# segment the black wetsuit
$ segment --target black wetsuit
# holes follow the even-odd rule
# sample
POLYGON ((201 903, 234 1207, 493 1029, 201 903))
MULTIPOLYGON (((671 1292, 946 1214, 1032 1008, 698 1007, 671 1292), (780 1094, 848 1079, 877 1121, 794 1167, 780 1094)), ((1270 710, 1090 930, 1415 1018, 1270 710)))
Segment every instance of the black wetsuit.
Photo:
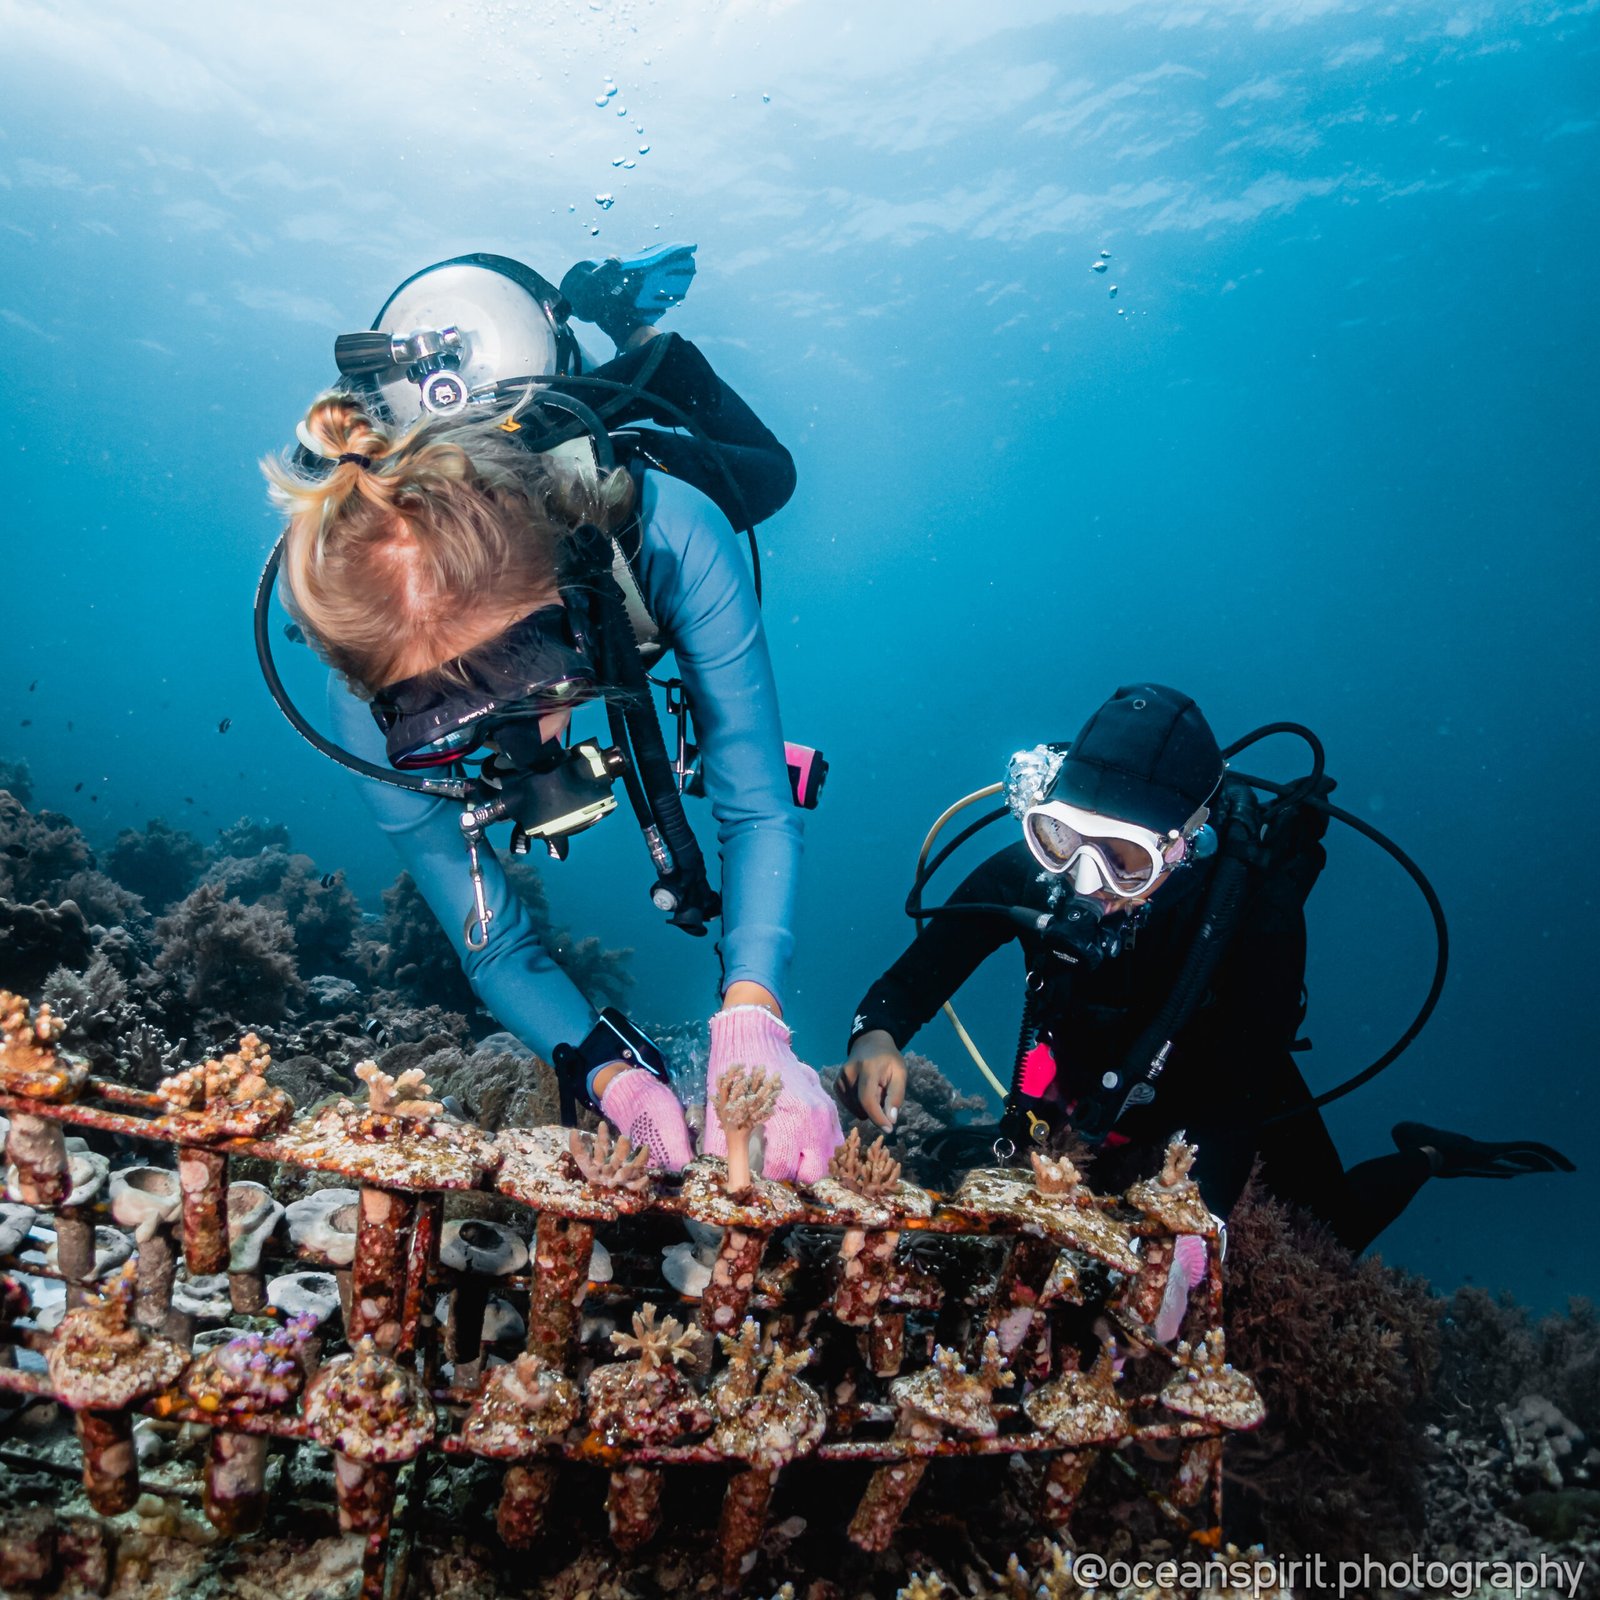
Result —
MULTIPOLYGON (((1384 1156, 1345 1171, 1321 1117, 1314 1111, 1261 1128, 1263 1120, 1312 1099, 1291 1053, 1304 1013, 1305 899, 1325 859, 1316 837, 1304 837, 1285 864, 1258 873, 1203 1000, 1174 1039, 1152 1102, 1125 1110, 1095 1161, 1096 1186, 1113 1189, 1155 1170, 1159 1149, 1180 1129, 1199 1147, 1195 1173, 1210 1208, 1225 1216, 1240 1195, 1258 1155, 1269 1191, 1323 1218, 1350 1248, 1360 1250, 1398 1215, 1430 1173, 1428 1157, 1414 1151, 1384 1156)), ((1091 972, 1073 968, 1065 981, 1049 976, 1038 1020, 1056 1061, 1055 1095, 1069 1107, 1092 1093, 1103 1072, 1125 1068, 1129 1052, 1170 992, 1189 953, 1215 861, 1183 869, 1153 896, 1135 940, 1091 972)), ((1026 973, 1056 975, 1063 966, 1038 937, 995 912, 934 916, 922 933, 867 993, 852 1024, 851 1041, 870 1029, 883 1029, 902 1049, 985 958, 1014 938, 1021 944, 1026 973)), ((1021 842, 983 861, 950 898, 953 903, 987 903, 1046 911, 1054 885, 1021 842)))
MULTIPOLYGON (((696 345, 667 332, 594 368, 588 377, 629 384, 648 367, 643 398, 606 415, 612 431, 624 430, 619 446, 636 450, 644 465, 685 480, 710 497, 737 530, 772 517, 793 495, 797 477, 791 454, 731 387, 718 377, 696 345), (714 449, 691 433, 661 431, 681 426, 676 412, 686 413, 715 445, 714 449), (651 395, 666 401, 672 410, 650 404, 651 395)), ((610 397, 574 383, 571 394, 594 408, 604 407, 610 397)), ((562 391, 560 378, 549 386, 562 391)))

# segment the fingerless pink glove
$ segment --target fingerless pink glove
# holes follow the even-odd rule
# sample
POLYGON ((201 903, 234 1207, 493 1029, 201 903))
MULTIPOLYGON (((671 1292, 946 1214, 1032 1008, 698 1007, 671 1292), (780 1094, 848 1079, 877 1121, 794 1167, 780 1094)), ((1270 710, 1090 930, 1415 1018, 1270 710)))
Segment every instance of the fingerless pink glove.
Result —
POLYGON ((718 1156, 726 1154, 726 1137, 712 1101, 721 1076, 739 1065, 778 1074, 783 1088, 776 1110, 764 1126, 762 1174, 771 1179, 812 1183, 826 1176, 833 1151, 844 1141, 834 1099, 825 1091, 816 1072, 796 1058, 791 1045, 791 1030, 763 1006, 745 1005, 720 1012, 711 1018, 704 1152, 718 1156))
POLYGON ((645 1069, 635 1067, 616 1074, 600 1097, 600 1113, 636 1148, 648 1148, 650 1167, 678 1173, 691 1161, 694 1153, 683 1109, 670 1088, 645 1069))

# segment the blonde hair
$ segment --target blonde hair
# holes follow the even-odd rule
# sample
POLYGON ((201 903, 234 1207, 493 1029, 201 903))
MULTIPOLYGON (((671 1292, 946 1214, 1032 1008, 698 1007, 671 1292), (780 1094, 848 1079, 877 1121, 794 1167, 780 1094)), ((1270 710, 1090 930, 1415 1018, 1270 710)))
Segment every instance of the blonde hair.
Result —
POLYGON ((501 425, 504 411, 468 419, 429 419, 398 434, 373 418, 358 396, 331 392, 314 402, 297 431, 302 442, 334 464, 325 474, 305 470, 287 454, 262 460, 271 500, 288 518, 282 567, 287 605, 323 658, 369 693, 411 673, 420 658, 446 667, 474 638, 487 611, 513 617, 558 600, 569 534, 585 521, 607 529, 621 521, 632 503, 632 481, 620 469, 597 479, 524 449, 501 425))

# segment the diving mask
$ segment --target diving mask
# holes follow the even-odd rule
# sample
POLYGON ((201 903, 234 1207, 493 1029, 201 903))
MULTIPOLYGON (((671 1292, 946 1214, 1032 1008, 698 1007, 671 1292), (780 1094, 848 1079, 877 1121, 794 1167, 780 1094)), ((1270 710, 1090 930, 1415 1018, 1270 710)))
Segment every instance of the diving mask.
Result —
POLYGON ((548 605, 530 613, 484 645, 459 657, 446 672, 438 669, 395 682, 375 695, 371 705, 373 716, 386 737, 388 760, 396 768, 409 771, 457 762, 514 723, 536 721, 549 713, 568 710, 593 698, 597 692, 595 671, 587 656, 571 642, 564 606, 548 605))
POLYGON ((1136 898, 1152 889, 1166 870, 1185 859, 1191 837, 1205 821, 1209 812, 1204 806, 1179 830, 1163 833, 1060 801, 1048 801, 1025 809, 1022 817, 1024 837, 1033 856, 1047 872, 1067 877, 1079 896, 1103 892, 1120 899, 1136 898))

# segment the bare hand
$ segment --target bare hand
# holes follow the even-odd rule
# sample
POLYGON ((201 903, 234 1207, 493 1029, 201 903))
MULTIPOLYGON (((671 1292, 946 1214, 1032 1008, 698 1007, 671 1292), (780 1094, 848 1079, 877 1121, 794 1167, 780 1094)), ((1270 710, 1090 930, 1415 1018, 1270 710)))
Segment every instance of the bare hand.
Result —
POLYGON ((841 1099, 852 1113, 863 1116, 885 1132, 892 1132, 905 1096, 907 1071, 904 1058, 890 1035, 885 1030, 871 1030, 858 1037, 839 1075, 841 1099))

